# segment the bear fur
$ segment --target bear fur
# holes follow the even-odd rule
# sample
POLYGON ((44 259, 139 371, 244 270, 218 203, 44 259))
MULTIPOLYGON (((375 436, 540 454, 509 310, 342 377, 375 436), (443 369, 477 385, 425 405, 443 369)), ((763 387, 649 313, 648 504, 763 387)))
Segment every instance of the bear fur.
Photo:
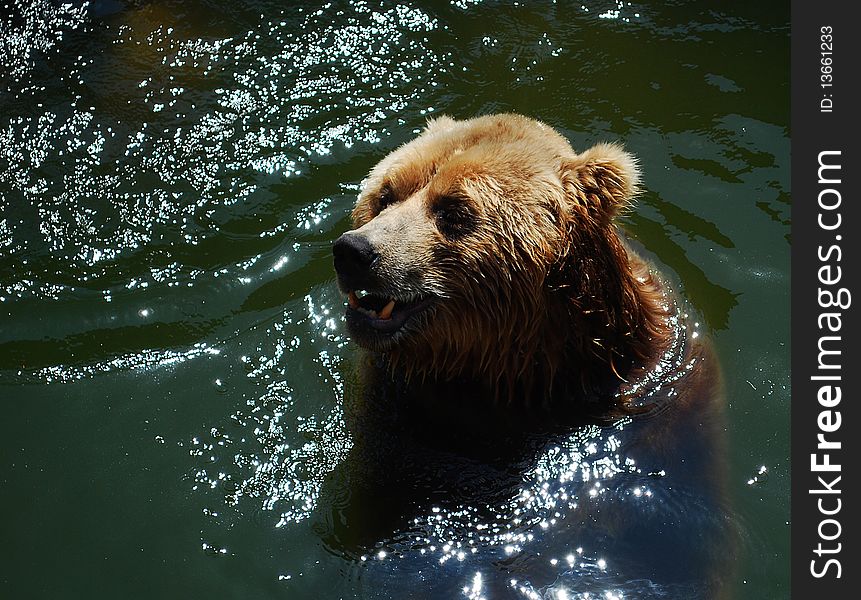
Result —
POLYGON ((441 381, 466 380, 482 382, 486 388, 514 396, 560 392, 604 396, 652 365, 668 344, 668 303, 644 262, 625 247, 613 219, 629 207, 641 181, 636 159, 616 144, 601 143, 579 154, 551 126, 514 114, 497 114, 459 121, 444 116, 430 121, 418 137, 390 153, 370 171, 352 214, 354 228, 335 244, 335 262, 340 288, 351 295, 346 322, 356 343, 385 355, 393 372, 441 381), (363 246, 364 262, 337 245, 345 239, 363 246), (396 301, 389 317, 384 309, 391 299, 396 301))
MULTIPOLYGON (((709 343, 690 332, 674 301, 643 260, 627 248, 613 220, 630 206, 640 183, 636 160, 616 144, 599 144, 579 154, 553 128, 525 117, 505 113, 458 121, 445 116, 431 121, 419 136, 389 154, 369 172, 352 215, 354 228, 335 241, 333 252, 339 287, 349 296, 345 319, 353 341, 370 351, 354 387, 344 394, 344 418, 354 442, 349 454, 328 479, 321 497, 330 498, 320 529, 333 552, 360 555, 383 540, 412 539, 418 519, 429 506, 505 506, 541 456, 577 440, 596 449, 588 460, 631 460, 637 470, 606 480, 605 494, 592 499, 589 478, 565 480, 557 510, 560 530, 544 538, 540 526, 529 530, 545 545, 558 538, 565 548, 590 538, 628 567, 620 581, 644 582, 644 595, 652 596, 656 586, 684 581, 685 597, 721 598, 731 579, 737 536, 728 525, 723 405, 720 374, 709 343), (645 485, 672 501, 640 502, 630 493, 633 485, 645 485), (530 406, 499 407, 501 399, 524 401, 530 406)), ((424 556, 406 553, 400 569, 409 561, 421 573, 424 556)), ((510 580, 506 563, 500 563, 500 582, 510 580)))

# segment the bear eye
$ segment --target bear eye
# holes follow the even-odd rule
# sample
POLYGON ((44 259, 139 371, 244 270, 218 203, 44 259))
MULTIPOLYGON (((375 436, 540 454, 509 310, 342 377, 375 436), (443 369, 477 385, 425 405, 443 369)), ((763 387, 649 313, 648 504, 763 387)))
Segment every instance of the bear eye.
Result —
POLYGON ((440 197, 434 204, 433 210, 438 230, 446 237, 450 239, 457 239, 473 231, 476 225, 476 219, 473 207, 469 200, 453 196, 440 197))
POLYGON ((390 187, 386 186, 382 188, 378 197, 378 212, 380 212, 397 201, 397 199, 394 193, 390 187))

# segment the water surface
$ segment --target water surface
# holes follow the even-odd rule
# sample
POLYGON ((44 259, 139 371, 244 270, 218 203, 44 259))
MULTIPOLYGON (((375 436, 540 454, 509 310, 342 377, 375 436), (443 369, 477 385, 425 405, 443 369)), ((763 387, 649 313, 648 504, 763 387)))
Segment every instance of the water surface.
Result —
POLYGON ((494 505, 423 503, 413 511, 412 529, 397 528, 352 554, 333 547, 324 506, 338 506, 339 480, 353 443, 343 415, 358 351, 345 334, 330 258, 330 242, 349 227, 349 212, 364 174, 379 158, 413 136, 430 116, 515 111, 540 119, 561 130, 577 148, 618 139, 640 158, 646 187, 636 211, 622 219, 625 229, 680 293, 700 331, 714 340, 725 376, 729 527, 742 535, 726 582, 737 598, 788 597, 789 501, 789 260, 788 7, 770 2, 720 9, 707 2, 502 3, 460 0, 449 3, 102 1, 83 5, 14 0, 0 19, 0 468, 0 588, 4 597, 405 597, 419 589, 432 597, 694 597, 682 587, 651 588, 617 575, 625 570, 598 540, 574 539, 556 516, 567 504, 565 481, 592 472, 593 480, 640 490, 643 500, 661 505, 623 454, 628 424, 584 427, 548 441, 516 469, 511 490, 494 490, 494 505))

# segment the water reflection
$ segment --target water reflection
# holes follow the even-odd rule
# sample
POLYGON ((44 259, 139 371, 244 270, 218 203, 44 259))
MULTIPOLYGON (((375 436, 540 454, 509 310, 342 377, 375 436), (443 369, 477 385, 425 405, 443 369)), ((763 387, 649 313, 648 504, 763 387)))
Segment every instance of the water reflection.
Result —
MULTIPOLYGON (((161 23, 152 30, 121 24, 103 54, 73 67, 73 101, 44 108, 33 117, 12 119, 1 134, 8 166, 0 172, 0 183, 19 198, 17 212, 32 206, 39 223, 38 237, 28 235, 29 222, 3 219, 2 240, 18 254, 51 255, 49 272, 14 270, 17 288, 6 288, 4 295, 42 294, 51 289, 50 271, 65 271, 77 275, 76 285, 55 285, 54 298, 84 289, 112 296, 121 283, 141 260, 158 262, 159 249, 186 248, 218 239, 221 245, 235 218, 266 206, 274 199, 266 190, 302 173, 337 149, 373 143, 392 133, 384 124, 437 84, 426 75, 439 70, 439 57, 428 51, 426 34, 438 27, 435 20, 419 10, 398 6, 381 11, 359 1, 344 9, 292 10, 280 20, 263 20, 241 35, 220 39, 177 39, 174 28, 161 23), (117 71, 138 82, 133 88, 122 87, 125 103, 90 106, 88 96, 105 92, 117 84, 104 78, 117 71), (280 49, 276 52, 259 53, 260 47, 280 49), (386 57, 386 70, 379 69, 381 57, 386 57)), ((168 281, 186 283, 200 275, 183 260, 168 281)), ((249 255, 232 258, 225 266, 234 273, 249 255)), ((263 236, 278 234, 279 218, 268 231, 255 230, 263 236)), ((16 98, 30 100, 36 92, 18 89, 16 98)), ((65 82, 45 82, 53 88, 65 82)), ((54 19, 57 29, 66 21, 54 19)))
POLYGON ((710 598, 719 590, 734 538, 723 490, 724 467, 720 454, 720 398, 711 391, 686 401, 686 384, 676 385, 702 359, 689 357, 684 349, 696 336, 672 350, 640 392, 657 403, 660 416, 622 419, 611 425, 583 422, 576 425, 554 416, 552 428, 521 413, 507 416, 482 405, 482 398, 448 387, 425 399, 426 390, 386 391, 375 386, 368 397, 344 398, 355 445, 324 483, 315 529, 333 552, 366 564, 364 580, 377 582, 381 589, 389 589, 398 573, 421 573, 430 598, 449 589, 435 578, 478 573, 462 586, 464 595, 495 597, 513 590, 532 598, 558 592, 580 598, 613 597, 640 598, 662 593, 675 597, 710 598), (687 536, 693 519, 698 539, 687 536))
POLYGON ((636 238, 648 247, 659 238, 662 242, 657 253, 662 262, 671 266, 683 278, 685 294, 695 303, 708 299, 708 308, 704 310, 704 317, 712 329, 725 329, 728 323, 730 310, 737 304, 736 294, 725 288, 710 281, 702 269, 689 259, 683 247, 670 238, 665 228, 659 223, 637 212, 626 217, 635 225, 636 238))
MULTIPOLYGON (((452 431, 444 410, 423 433, 408 413, 379 416, 380 445, 356 435, 356 402, 365 397, 353 374, 359 366, 339 320, 341 301, 331 284, 330 243, 343 229, 360 180, 377 158, 411 136, 429 114, 448 112, 460 117, 506 110, 524 112, 560 127, 580 149, 600 140, 623 139, 643 159, 648 193, 625 225, 703 315, 703 330, 719 331, 737 412, 732 423, 743 465, 732 481, 758 495, 746 505, 749 523, 786 521, 784 439, 771 443, 788 397, 784 339, 782 323, 789 221, 787 108, 776 92, 788 84, 780 63, 786 44, 784 16, 766 4, 725 14, 700 2, 656 8, 620 2, 519 4, 467 1, 430 5, 347 2, 302 6, 256 0, 239 4, 164 1, 71 3, 13 0, 0 21, 0 380, 13 393, 5 438, 15 462, 9 513, 23 514, 33 489, 44 488, 83 518, 93 513, 92 536, 134 547, 150 540, 185 568, 181 576, 134 556, 125 566, 147 579, 223 591, 216 573, 238 586, 279 585, 256 595, 306 595, 338 585, 341 596, 390 597, 421 582, 431 596, 592 598, 695 597, 708 585, 678 579, 679 560, 694 573, 721 562, 719 539, 740 520, 727 512, 716 489, 683 485, 714 471, 694 452, 696 429, 682 430, 677 447, 660 452, 651 443, 660 419, 588 424, 466 444, 489 426, 481 417, 452 431), (56 475, 40 480, 33 455, 43 449, 69 482, 56 475), (137 513, 144 532, 107 534, 109 524, 129 524, 137 513), (106 503, 94 476, 129 492, 106 503), (168 532, 177 514, 187 529, 168 532), (769 483, 757 470, 768 464, 769 483)), ((22 558, 9 569, 31 582, 46 579, 24 538, 58 549, 57 573, 82 572, 117 548, 72 553, 42 515, 8 543, 22 558)), ((780 557, 758 560, 754 568, 764 594, 783 569, 780 557)), ((772 557, 770 544, 750 537, 748 551, 772 557)), ((56 577, 64 593, 76 593, 74 577, 56 577)))
MULTIPOLYGON (((79 27, 85 22, 88 7, 86 2, 81 5, 67 4, 57 6, 44 2, 30 2, 26 0, 13 0, 4 6, 4 16, 0 18, 0 29, 3 33, 0 37, 0 66, 3 70, 2 75, 9 78, 11 83, 19 85, 23 83, 34 85, 32 81, 24 81, 33 70, 40 55, 49 54, 63 40, 66 33, 79 27)), ((11 85, 6 89, 7 93, 13 89, 11 85)))

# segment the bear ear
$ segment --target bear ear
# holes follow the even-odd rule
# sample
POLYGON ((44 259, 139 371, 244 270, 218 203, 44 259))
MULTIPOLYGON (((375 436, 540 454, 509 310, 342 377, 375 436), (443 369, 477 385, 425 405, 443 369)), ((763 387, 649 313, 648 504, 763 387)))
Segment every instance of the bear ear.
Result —
POLYGON ((441 115, 437 117, 428 117, 426 124, 425 131, 433 131, 437 130, 442 131, 449 129, 456 123, 456 120, 446 115, 441 115))
POLYGON ((608 221, 627 208, 633 198, 639 192, 640 174, 636 158, 622 149, 621 145, 610 143, 601 143, 572 158, 564 159, 562 167, 562 178, 568 198, 577 207, 590 213, 600 215, 602 219, 608 221))

